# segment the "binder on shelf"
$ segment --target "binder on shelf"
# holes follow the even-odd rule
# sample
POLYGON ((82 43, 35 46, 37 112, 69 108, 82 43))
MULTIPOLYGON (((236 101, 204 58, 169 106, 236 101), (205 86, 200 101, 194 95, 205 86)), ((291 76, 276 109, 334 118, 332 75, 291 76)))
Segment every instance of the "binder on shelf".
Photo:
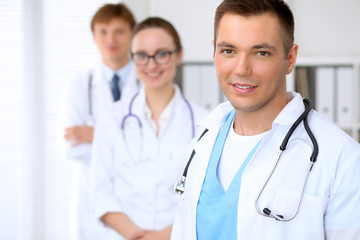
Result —
POLYGON ((287 91, 296 91, 295 82, 295 77, 296 73, 295 75, 296 69, 298 67, 295 67, 291 73, 286 76, 286 87, 287 91))
POLYGON ((309 85, 309 84, 307 76, 307 71, 305 67, 298 67, 297 66, 295 75, 296 74, 295 78, 296 84, 296 91, 300 93, 304 98, 309 98, 310 100, 309 85))
POLYGON ((315 84, 315 88, 316 92, 315 97, 315 109, 323 115, 332 121, 336 120, 335 119, 335 109, 334 111, 335 105, 335 68, 331 67, 317 67, 315 75, 316 79, 315 84))
POLYGON ((201 100, 199 94, 199 89, 201 89, 201 80, 200 82, 201 74, 199 68, 199 66, 195 65, 183 65, 182 83, 184 96, 190 101, 192 101, 200 105, 201 100))
POLYGON ((206 109, 211 110, 216 107, 219 103, 221 99, 220 92, 220 88, 217 81, 217 77, 215 68, 213 64, 208 64, 201 63, 197 64, 185 64, 183 67, 182 81, 183 85, 183 91, 184 95, 187 99, 196 103, 206 108, 206 109))
POLYGON ((337 123, 341 126, 351 126, 353 119, 352 95, 353 87, 352 81, 353 79, 353 71, 352 67, 338 67, 336 77, 337 81, 336 85, 337 93, 337 107, 336 111, 337 119, 337 123))
POLYGON ((201 95, 202 99, 201 100, 202 104, 206 109, 211 110, 215 108, 218 104, 220 100, 220 93, 217 78, 215 67, 212 63, 207 65, 202 65, 200 69, 202 78, 201 79, 202 88, 201 89, 201 95))

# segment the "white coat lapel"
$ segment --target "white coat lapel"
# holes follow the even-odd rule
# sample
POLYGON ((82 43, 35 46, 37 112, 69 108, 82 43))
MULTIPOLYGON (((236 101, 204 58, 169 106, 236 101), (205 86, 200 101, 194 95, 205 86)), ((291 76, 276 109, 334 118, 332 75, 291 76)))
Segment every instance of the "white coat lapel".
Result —
POLYGON ((136 75, 135 68, 133 63, 130 63, 130 67, 127 79, 125 84, 122 90, 122 94, 121 99, 122 100, 128 103, 135 93, 139 91, 141 83, 137 80, 136 75))
POLYGON ((100 66, 98 66, 98 67, 94 69, 93 76, 92 93, 93 98, 92 100, 94 116, 97 118, 100 112, 100 110, 111 105, 113 102, 112 95, 108 81, 105 78, 100 66))
MULTIPOLYGON (((185 187, 184 200, 187 204, 186 209, 189 209, 189 213, 190 218, 187 219, 191 221, 190 226, 196 226, 196 215, 197 205, 204 179, 207 169, 208 164, 212 150, 213 149, 208 146, 212 146, 215 140, 217 135, 218 129, 212 129, 210 132, 210 130, 195 144, 194 148, 195 154, 189 167, 186 183, 185 187), (191 199, 187 199, 188 195, 191 199)), ((191 232, 192 239, 196 239, 196 233, 195 229, 191 232)))
POLYGON ((229 103, 221 105, 215 110, 206 117, 201 123, 202 127, 208 128, 208 132, 194 145, 195 156, 191 164, 194 164, 193 168, 198 170, 191 179, 190 181, 194 183, 192 188, 193 194, 191 195, 196 196, 196 204, 199 197, 203 182, 206 172, 211 153, 212 153, 213 146, 219 131, 220 127, 222 127, 225 122, 228 115, 233 108, 229 103), (210 125, 212 127, 206 127, 210 125))

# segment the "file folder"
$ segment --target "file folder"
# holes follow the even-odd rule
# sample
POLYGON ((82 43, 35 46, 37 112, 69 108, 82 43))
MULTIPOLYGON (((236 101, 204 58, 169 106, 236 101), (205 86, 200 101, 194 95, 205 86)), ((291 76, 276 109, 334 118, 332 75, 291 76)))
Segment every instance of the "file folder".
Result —
POLYGON ((353 69, 350 67, 338 67, 337 72, 337 87, 336 85, 337 93, 337 107, 336 111, 337 115, 337 123, 341 126, 345 126, 343 127, 350 126, 352 123, 353 113, 352 108, 353 84, 352 85, 353 79, 353 69))
POLYGON ((208 65, 202 65, 200 69, 201 73, 201 77, 202 87, 199 91, 201 91, 201 102, 204 103, 203 105, 206 109, 211 110, 215 108, 219 103, 220 99, 220 88, 218 84, 216 72, 215 67, 212 63, 208 65))
POLYGON ((315 109, 323 115, 332 121, 336 120, 335 119, 335 112, 334 108, 335 104, 335 67, 317 67, 315 77, 316 75, 315 84, 316 91, 315 98, 315 109))
POLYGON ((220 100, 220 88, 217 81, 217 77, 215 68, 213 64, 191 64, 183 66, 183 92, 185 97, 189 100, 194 102, 210 110, 214 108, 219 104, 220 100))

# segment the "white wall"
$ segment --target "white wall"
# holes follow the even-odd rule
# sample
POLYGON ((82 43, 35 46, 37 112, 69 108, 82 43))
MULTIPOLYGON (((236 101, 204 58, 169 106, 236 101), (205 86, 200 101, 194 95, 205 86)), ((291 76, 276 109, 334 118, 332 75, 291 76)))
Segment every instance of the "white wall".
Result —
MULTIPOLYGON (((360 8, 360 0, 286 0, 294 14, 295 20, 295 41, 299 46, 299 60, 302 58, 320 58, 325 59, 329 58, 348 57, 360 56, 360 32, 359 28, 360 20, 360 14, 357 13, 360 8)), ((211 63, 213 50, 211 43, 213 36, 213 23, 216 8, 222 0, 123 0, 132 10, 135 14, 138 21, 142 20, 148 16, 160 16, 170 21, 177 29, 181 37, 184 49, 184 55, 183 62, 188 63, 204 62, 211 63)), ((184 83, 185 87, 184 92, 185 96, 192 100, 196 100, 200 94, 193 95, 198 89, 193 89, 187 92, 190 87, 185 86, 190 84, 194 87, 194 77, 191 79, 187 73, 184 83)), ((217 83, 211 80, 213 84, 204 86, 212 92, 216 92, 214 88, 218 88, 217 83)), ((289 89, 293 89, 293 81, 288 81, 289 89)), ((196 102, 205 106, 210 104, 206 102, 196 102)), ((199 82, 206 83, 208 79, 200 79, 199 82)), ((201 64, 198 69, 202 68, 201 64)))
POLYGON ((289 0, 289 4, 293 11, 295 18, 295 41, 300 45, 299 56, 342 56, 344 57, 360 55, 360 16, 359 12, 360 8, 360 0, 355 0, 289 0))
MULTIPOLYGON (((295 16, 295 40, 300 46, 299 56, 344 56, 353 56, 360 55, 360 14, 357 13, 360 9, 360 0, 287 0, 295 16)), ((184 59, 185 62, 208 61, 212 61, 212 48, 211 41, 213 38, 213 22, 215 11, 221 0, 123 0, 134 12, 138 21, 150 15, 164 17, 172 22, 180 33, 183 43, 185 52, 184 59)))
POLYGON ((184 0, 180 1, 176 0, 153 0, 152 5, 151 14, 164 17, 174 24, 180 35, 181 36, 184 49, 184 61, 212 61, 212 50, 213 50, 211 42, 213 38, 213 21, 216 7, 217 7, 220 1, 218 0, 184 0))
POLYGON ((136 21, 140 22, 141 21, 145 18, 150 15, 151 0, 124 0, 120 2, 122 2, 130 9, 135 17, 136 21))
POLYGON ((1 84, 0 93, 0 161, 0 240, 15 240, 71 239, 69 206, 71 201, 72 175, 74 168, 74 163, 65 159, 63 146, 63 131, 61 126, 58 122, 62 115, 60 110, 65 100, 62 96, 67 82, 83 69, 91 66, 99 57, 93 42, 89 25, 92 15, 106 0, 0 0, 0 80, 1 84))
POLYGON ((139 21, 148 16, 160 16, 170 21, 175 27, 179 33, 181 38, 184 50, 184 55, 183 62, 189 62, 212 61, 212 50, 213 50, 211 42, 213 38, 213 21, 216 8, 222 0, 142 0, 126 0, 122 1, 129 6, 139 21))

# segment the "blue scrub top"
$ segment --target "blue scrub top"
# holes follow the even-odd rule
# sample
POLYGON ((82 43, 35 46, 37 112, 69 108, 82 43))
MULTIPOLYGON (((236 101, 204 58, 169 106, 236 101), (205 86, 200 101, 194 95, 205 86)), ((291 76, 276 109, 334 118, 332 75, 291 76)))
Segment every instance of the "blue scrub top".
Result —
POLYGON ((238 201, 241 183, 241 176, 244 170, 256 151, 261 141, 254 147, 245 160, 234 177, 227 191, 225 192, 218 179, 217 174, 217 169, 222 153, 228 133, 235 115, 234 109, 228 116, 225 124, 220 130, 215 142, 210 158, 207 170, 198 202, 196 216, 196 226, 197 240, 225 239, 229 240, 233 239, 237 239, 237 221, 238 201))

